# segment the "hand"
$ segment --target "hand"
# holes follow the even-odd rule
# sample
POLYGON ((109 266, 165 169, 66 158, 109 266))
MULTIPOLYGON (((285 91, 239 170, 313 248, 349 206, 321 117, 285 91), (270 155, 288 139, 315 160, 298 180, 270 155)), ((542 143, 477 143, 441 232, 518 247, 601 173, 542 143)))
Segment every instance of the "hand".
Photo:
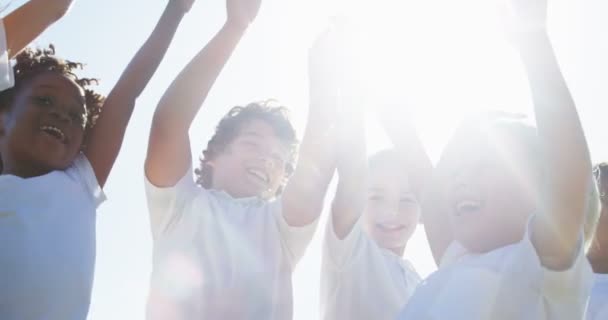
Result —
POLYGON ((187 13, 191 8, 195 0, 170 0, 169 5, 173 6, 177 6, 178 9, 182 12, 187 13))
POLYGON ((546 32, 547 13, 547 0, 508 0, 508 4, 503 6, 501 14, 503 18, 503 24, 506 30, 508 38, 513 41, 516 42, 520 41, 522 37, 533 34, 544 33, 546 32))
POLYGON ((241 27, 247 27, 256 17, 259 11, 261 4, 261 0, 227 0, 226 4, 227 8, 227 20, 230 24, 235 25, 241 27))

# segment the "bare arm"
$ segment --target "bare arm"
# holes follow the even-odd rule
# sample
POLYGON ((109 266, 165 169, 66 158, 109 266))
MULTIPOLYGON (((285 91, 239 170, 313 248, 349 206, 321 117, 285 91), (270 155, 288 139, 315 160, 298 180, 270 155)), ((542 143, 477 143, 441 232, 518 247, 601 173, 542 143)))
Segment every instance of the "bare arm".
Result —
POLYGON ((514 36, 527 73, 534 103, 534 107, 544 164, 547 170, 542 205, 532 227, 532 240, 543 265, 552 269, 564 269, 572 264, 582 229, 589 191, 592 167, 585 137, 576 108, 560 69, 545 28, 546 0, 539 0, 524 2, 513 0, 514 8, 520 16, 520 23, 534 23, 534 28, 524 28, 514 36))
POLYGON ((331 40, 326 32, 316 42, 310 52, 309 61, 309 77, 310 103, 306 128, 299 152, 299 157, 296 169, 287 186, 282 196, 283 215, 289 225, 297 227, 308 225, 317 219, 321 215, 325 195, 335 169, 335 153, 333 149, 336 136, 333 125, 336 118, 336 108, 338 101, 338 94, 335 74, 332 69, 330 44, 331 40))
POLYGON ((127 126, 135 106, 136 100, 140 95, 157 69, 167 50, 182 18, 194 0, 171 0, 168 4, 157 25, 149 38, 133 58, 108 96, 105 102, 100 116, 90 135, 87 148, 85 152, 95 172, 100 185, 104 185, 106 181, 120 150, 127 126))
POLYGON ((185 173, 191 163, 190 144, 188 134, 190 126, 218 76, 246 30, 248 25, 256 15, 260 5, 260 0, 227 0, 228 14, 228 21, 216 35, 193 59, 181 72, 165 93, 155 111, 150 137, 145 169, 148 179, 157 186, 166 187, 174 185, 185 173))
POLYGON ((337 170, 339 178, 335 196, 332 205, 332 215, 334 232, 339 239, 345 238, 352 230, 364 211, 367 199, 367 190, 368 162, 366 150, 366 142, 364 112, 363 107, 359 105, 360 99, 350 99, 356 96, 356 92, 348 90, 343 97, 344 106, 349 110, 342 114, 343 119, 338 125, 338 140, 334 148, 337 150, 337 170))
POLYGON ((65 15, 73 0, 31 0, 18 8, 3 19, 7 36, 7 47, 9 54, 11 59, 36 38, 51 25, 65 15))

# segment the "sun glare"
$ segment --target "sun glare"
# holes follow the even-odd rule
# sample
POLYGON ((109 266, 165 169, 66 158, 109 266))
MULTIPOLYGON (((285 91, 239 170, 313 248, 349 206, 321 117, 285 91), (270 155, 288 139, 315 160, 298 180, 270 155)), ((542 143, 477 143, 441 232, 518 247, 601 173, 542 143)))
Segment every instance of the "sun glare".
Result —
MULTIPOLYGON (((294 38, 312 40, 335 16, 348 20, 350 34, 355 40, 359 66, 363 71, 371 110, 374 103, 389 103, 395 106, 395 116, 413 116, 415 124, 432 158, 436 160, 445 141, 464 114, 484 109, 498 109, 527 114, 530 107, 528 90, 521 65, 514 51, 504 39, 497 9, 498 0, 491 1, 483 0, 411 0, 407 1, 391 0, 312 0, 306 7, 306 17, 296 23, 299 27, 294 38)), ((372 133, 370 150, 376 149, 373 137, 378 137, 380 146, 384 144, 382 134, 372 133)), ((369 121, 374 121, 372 110, 369 121)), ((303 7, 291 9, 301 11, 303 7)))

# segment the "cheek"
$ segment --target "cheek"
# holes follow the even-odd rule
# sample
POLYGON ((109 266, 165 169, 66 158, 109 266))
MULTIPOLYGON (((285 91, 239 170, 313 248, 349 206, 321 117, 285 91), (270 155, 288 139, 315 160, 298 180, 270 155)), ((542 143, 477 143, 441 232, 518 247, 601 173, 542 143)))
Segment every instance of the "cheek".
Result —
POLYGON ((413 205, 411 206, 407 206, 400 208, 400 220, 408 224, 413 224, 418 223, 420 216, 420 207, 418 206, 413 205))

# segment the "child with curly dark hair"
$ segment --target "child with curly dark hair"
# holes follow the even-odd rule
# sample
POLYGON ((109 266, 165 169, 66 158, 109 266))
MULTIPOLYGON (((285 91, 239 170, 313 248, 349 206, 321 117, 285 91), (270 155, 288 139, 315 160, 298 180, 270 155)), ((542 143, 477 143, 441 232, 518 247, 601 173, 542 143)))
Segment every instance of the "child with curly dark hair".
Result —
POLYGON ((0 20, 0 91, 9 88, 14 85, 13 73, 10 65, 9 60, 15 56, 32 41, 52 24, 65 15, 73 0, 30 0, 0 20))
POLYGON ((591 320, 608 319, 608 163, 604 162, 595 166, 594 171, 594 175, 599 188, 601 207, 601 212, 596 231, 593 241, 587 255, 593 269, 595 276, 595 281, 592 290, 587 312, 586 319, 591 320))
POLYGON ((133 59, 106 99, 89 88, 96 80, 79 77, 75 72, 83 65, 56 57, 54 47, 44 50, 27 49, 17 56, 14 68, 15 86, 0 93, 0 159, 2 164, 0 178, 0 306, 0 319, 86 319, 89 306, 95 259, 95 221, 96 209, 105 199, 102 189, 118 154, 127 125, 136 101, 160 63, 184 15, 195 0, 170 0, 152 34, 133 59))
POLYGON ((292 273, 314 233, 323 204, 323 199, 333 172, 333 160, 329 151, 333 145, 325 113, 333 107, 327 100, 321 62, 311 55, 311 105, 306 129, 295 168, 296 136, 283 107, 274 107, 267 102, 234 108, 222 120, 204 152, 194 180, 189 128, 217 77, 260 7, 260 0, 227 0, 227 20, 220 31, 180 74, 165 93, 156 110, 152 126, 145 168, 146 187, 154 247, 154 261, 147 313, 148 319, 292 319, 292 273))

